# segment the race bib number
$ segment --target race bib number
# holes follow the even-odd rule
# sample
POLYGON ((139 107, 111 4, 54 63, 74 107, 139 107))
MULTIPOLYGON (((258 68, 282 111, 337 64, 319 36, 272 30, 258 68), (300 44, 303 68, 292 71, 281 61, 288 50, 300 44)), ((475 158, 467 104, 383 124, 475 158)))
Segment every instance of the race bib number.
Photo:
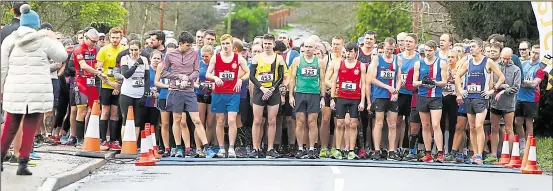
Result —
POLYGON ((317 71, 315 67, 302 67, 301 71, 301 75, 305 77, 313 77, 317 75, 317 71))
POLYGON ((468 94, 469 93, 480 93, 482 91, 481 86, 480 84, 470 83, 472 84, 468 84, 467 87, 468 94))
POLYGON ((219 78, 223 81, 231 81, 235 79, 235 75, 234 72, 224 71, 219 73, 219 78))
POLYGON ((274 74, 271 72, 263 72, 265 73, 260 73, 258 76, 258 81, 262 82, 260 83, 268 82, 272 82, 274 79, 274 74))
POLYGON ((395 72, 390 70, 381 70, 380 73, 380 78, 386 80, 390 80, 394 79, 395 75, 395 72))
POLYGON ((352 82, 342 82, 341 87, 342 90, 347 91, 356 91, 357 86, 356 83, 352 82))
POLYGON ((453 84, 448 83, 443 89, 444 91, 449 92, 454 92, 455 88, 455 85, 453 84))
POLYGON ((524 79, 525 82, 529 82, 535 80, 530 76, 525 76, 524 79))
POLYGON ((407 74, 406 73, 402 73, 401 75, 403 83, 404 82, 406 82, 407 76, 407 74))
POLYGON ((142 77, 132 77, 132 86, 136 88, 137 87, 144 87, 144 78, 142 77))
POLYGON ((107 71, 107 76, 110 77, 114 77, 114 68, 113 67, 109 67, 107 71))
POLYGON ((206 87, 211 90, 213 89, 214 83, 212 82, 201 82, 201 86, 202 85, 206 87))
POLYGON ((86 77, 87 86, 95 86, 95 77, 88 77, 87 79, 86 77))

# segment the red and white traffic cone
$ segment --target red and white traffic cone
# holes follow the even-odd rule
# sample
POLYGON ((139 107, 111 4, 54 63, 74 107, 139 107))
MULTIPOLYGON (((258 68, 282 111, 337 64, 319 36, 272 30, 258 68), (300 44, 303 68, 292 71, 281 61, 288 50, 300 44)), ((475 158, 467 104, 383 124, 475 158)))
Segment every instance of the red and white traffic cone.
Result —
POLYGON ((519 136, 515 134, 514 139, 512 153, 511 158, 509 164, 505 165, 506 168, 520 168, 522 162, 520 158, 520 153, 519 140, 519 136))
POLYGON ((521 171, 522 174, 542 174, 542 170, 539 170, 538 166, 537 165, 537 156, 536 143, 536 139, 534 138, 533 137, 530 141, 530 150, 528 156, 528 161, 525 167, 521 171))
POLYGON ((510 162, 509 145, 509 134, 505 133, 504 138, 502 149, 502 152, 501 157, 498 162, 495 163, 495 165, 505 165, 509 163, 510 162))

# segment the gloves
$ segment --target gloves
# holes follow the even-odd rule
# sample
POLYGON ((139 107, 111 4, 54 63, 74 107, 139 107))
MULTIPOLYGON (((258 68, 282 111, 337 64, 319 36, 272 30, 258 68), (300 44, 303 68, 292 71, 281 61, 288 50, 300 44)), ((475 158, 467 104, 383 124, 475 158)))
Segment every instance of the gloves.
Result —
POLYGON ((429 76, 425 76, 422 80, 422 84, 431 86, 435 86, 435 82, 432 80, 431 80, 429 76))
POLYGON ((510 94, 515 94, 516 92, 515 88, 511 88, 507 90, 510 94))
POLYGON ((139 65, 143 65, 144 63, 142 59, 143 58, 139 58, 137 61, 137 62, 139 65))

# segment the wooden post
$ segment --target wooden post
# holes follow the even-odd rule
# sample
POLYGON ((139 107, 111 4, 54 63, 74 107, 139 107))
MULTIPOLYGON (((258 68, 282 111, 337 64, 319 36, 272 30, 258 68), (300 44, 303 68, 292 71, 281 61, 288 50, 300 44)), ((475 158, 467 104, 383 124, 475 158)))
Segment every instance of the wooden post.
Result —
POLYGON ((163 30, 163 22, 164 10, 163 12, 164 7, 164 3, 162 0, 160 3, 160 30, 164 31, 163 30))

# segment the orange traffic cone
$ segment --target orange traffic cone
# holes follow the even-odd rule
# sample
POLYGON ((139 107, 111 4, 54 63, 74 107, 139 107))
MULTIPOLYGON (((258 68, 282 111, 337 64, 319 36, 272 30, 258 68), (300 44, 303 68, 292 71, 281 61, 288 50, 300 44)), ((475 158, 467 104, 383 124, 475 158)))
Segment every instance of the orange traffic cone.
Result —
MULTIPOLYGON (((146 127, 145 125, 145 131, 144 129, 146 136, 146 144, 149 154, 150 159, 154 161, 156 160, 153 148, 152 140, 151 135, 149 123, 146 127)), ((142 147, 142 144, 141 145, 142 147)))
POLYGON ((128 111, 126 118, 126 122, 124 127, 124 132, 122 142, 122 147, 120 155, 116 155, 116 158, 135 159, 138 153, 137 149, 138 149, 137 145, 136 132, 134 118, 134 111, 133 106, 129 106, 128 111))
POLYGON ((147 137, 145 129, 144 131, 141 131, 141 149, 140 156, 139 160, 135 163, 135 166, 153 166, 155 165, 155 161, 151 159, 151 158, 148 146, 148 142, 147 137))
POLYGON ((154 155, 156 159, 156 161, 160 162, 159 161, 160 158, 161 160, 161 155, 159 153, 159 149, 158 149, 155 131, 155 127, 154 125, 150 125, 150 129, 152 140, 153 145, 154 155))
POLYGON ((520 156, 519 140, 519 136, 518 135, 514 135, 514 139, 511 159, 509 164, 505 165, 505 167, 510 168, 520 168, 522 161, 521 163, 520 156))
POLYGON ((505 165, 509 163, 510 162, 509 145, 509 134, 505 133, 504 138, 502 149, 502 152, 501 157, 498 162, 495 163, 495 165, 505 165))
POLYGON ((102 158, 106 156, 100 152, 100 137, 99 133, 100 105, 98 101, 99 100, 95 100, 93 105, 92 110, 87 128, 83 145, 81 148, 82 151, 76 153, 76 155, 81 156, 93 157, 102 158))
POLYGON ((533 137, 530 141, 530 150, 527 158, 527 163, 525 167, 526 168, 522 168, 521 173, 524 174, 542 174, 542 170, 539 170, 537 164, 537 156, 536 143, 536 139, 534 138, 533 137))
POLYGON ((528 161, 528 157, 530 146, 530 142, 532 138, 534 138, 533 134, 529 134, 526 140, 526 144, 523 157, 522 163, 520 168, 523 169, 525 169, 526 165, 528 161))

